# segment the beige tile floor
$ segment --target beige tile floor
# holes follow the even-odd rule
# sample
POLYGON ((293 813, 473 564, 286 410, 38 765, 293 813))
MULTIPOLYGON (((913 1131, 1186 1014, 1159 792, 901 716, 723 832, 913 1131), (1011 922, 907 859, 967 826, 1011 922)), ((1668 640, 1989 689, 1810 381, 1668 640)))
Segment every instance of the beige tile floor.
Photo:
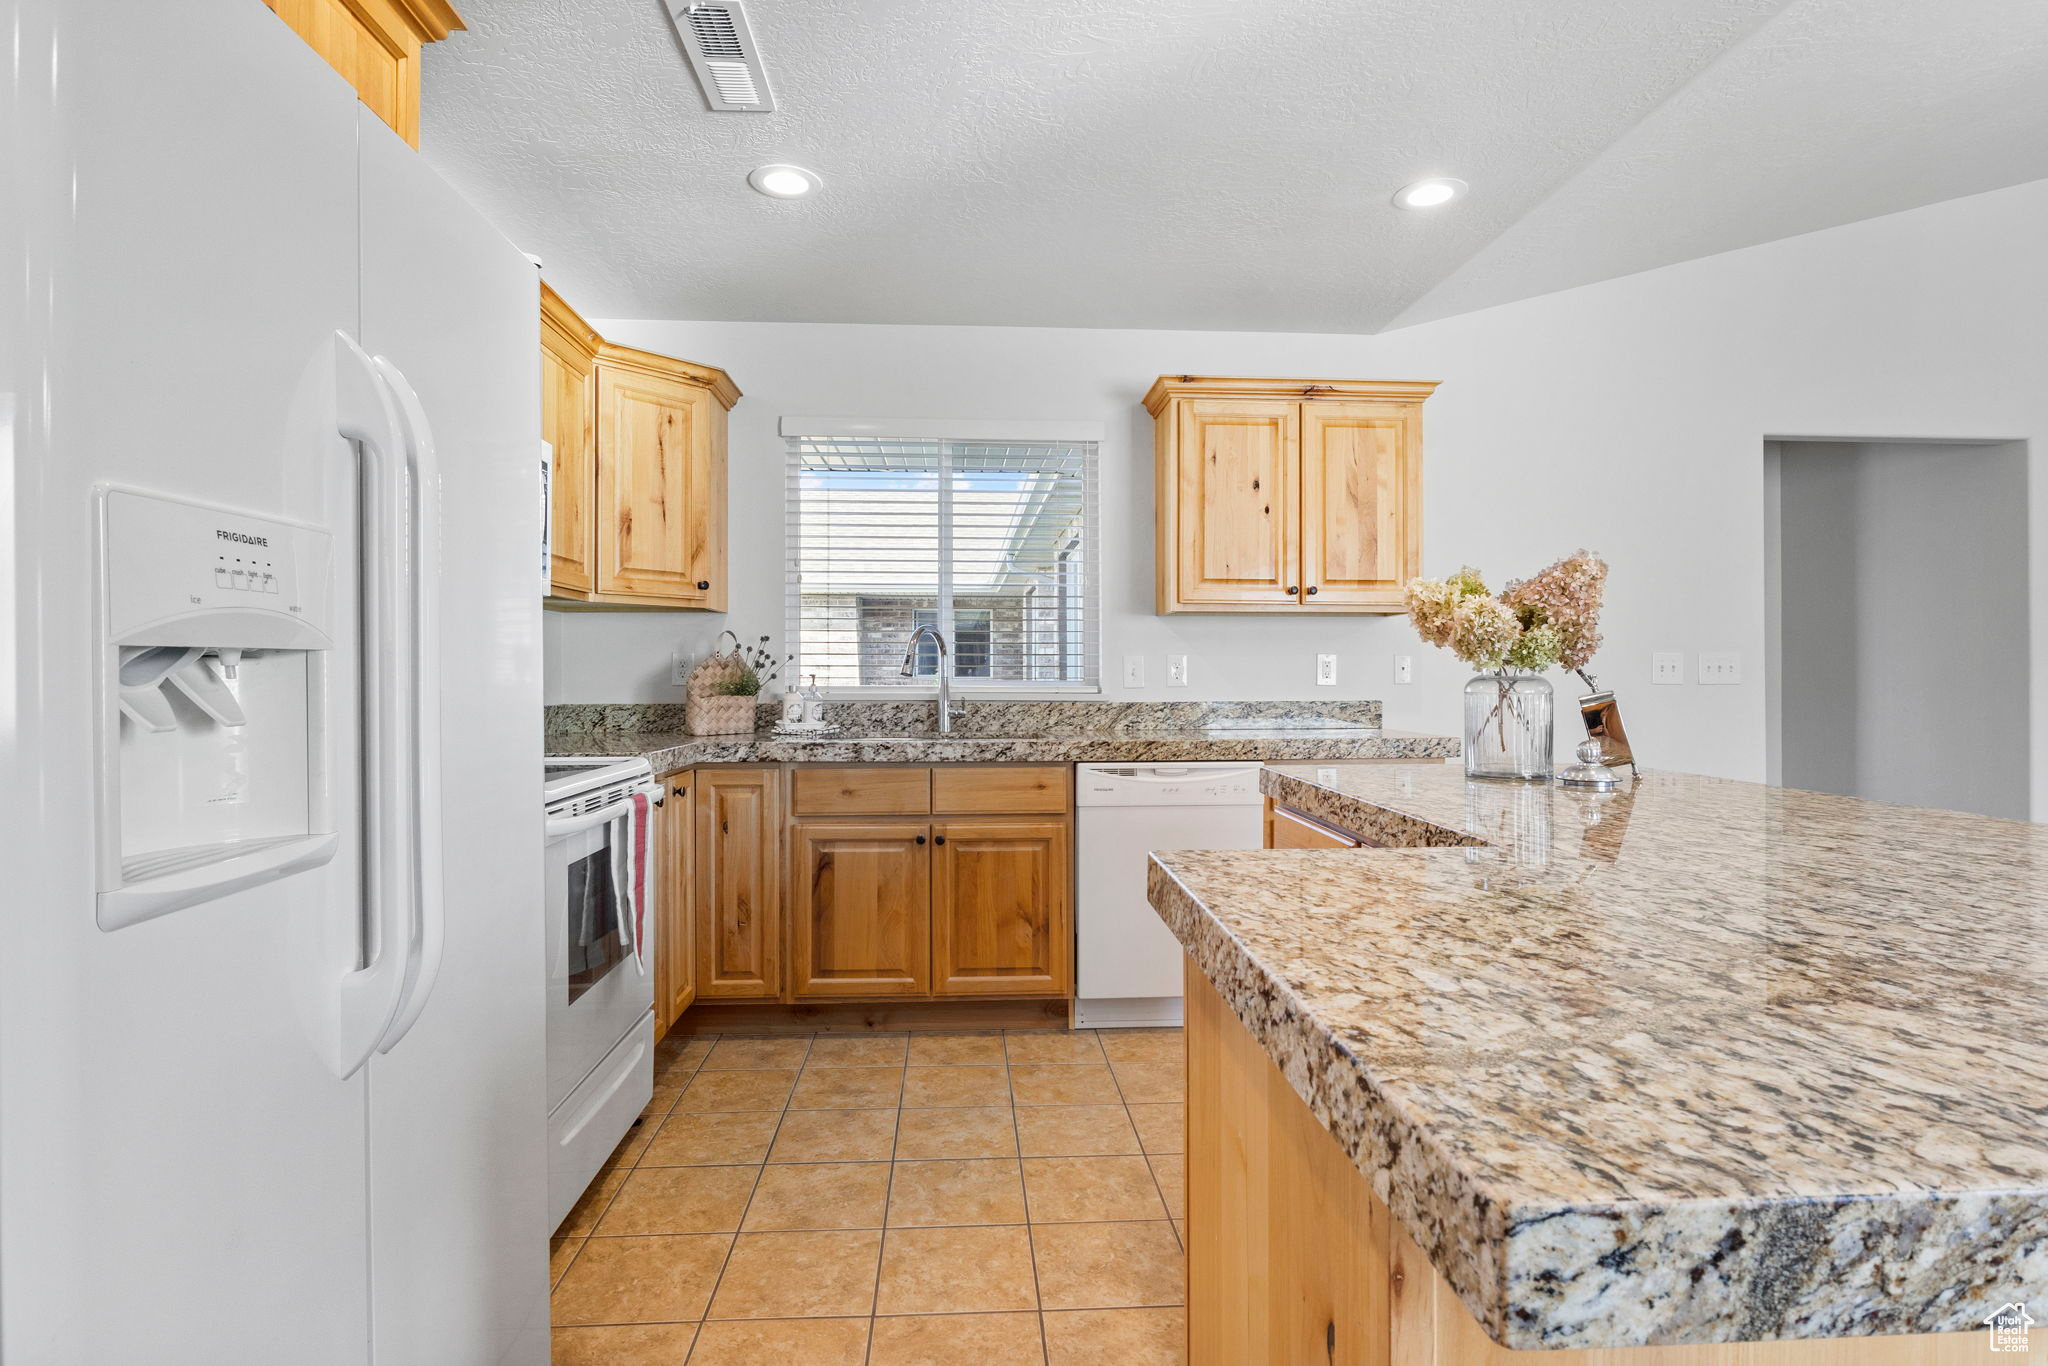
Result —
POLYGON ((1182 1352, 1183 1044, 1180 1030, 665 1039, 658 1052, 655 1097, 551 1243, 555 1366, 1181 1366, 1182 1352))

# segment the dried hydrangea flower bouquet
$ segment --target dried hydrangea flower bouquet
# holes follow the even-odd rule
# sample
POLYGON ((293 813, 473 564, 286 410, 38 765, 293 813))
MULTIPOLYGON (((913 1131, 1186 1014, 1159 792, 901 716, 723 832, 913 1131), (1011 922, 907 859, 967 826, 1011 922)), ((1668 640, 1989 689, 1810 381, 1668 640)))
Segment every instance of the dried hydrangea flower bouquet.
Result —
POLYGON ((1490 593, 1477 570, 1466 566, 1447 579, 1415 579, 1407 585, 1405 598, 1411 622, 1425 641, 1449 650, 1480 671, 1465 687, 1464 759, 1468 778, 1543 779, 1551 775, 1554 704, 1552 685, 1540 675, 1552 666, 1574 670, 1592 686, 1584 671, 1600 641, 1597 627, 1608 567, 1601 559, 1582 551, 1557 562, 1530 579, 1511 582, 1499 596, 1490 593))

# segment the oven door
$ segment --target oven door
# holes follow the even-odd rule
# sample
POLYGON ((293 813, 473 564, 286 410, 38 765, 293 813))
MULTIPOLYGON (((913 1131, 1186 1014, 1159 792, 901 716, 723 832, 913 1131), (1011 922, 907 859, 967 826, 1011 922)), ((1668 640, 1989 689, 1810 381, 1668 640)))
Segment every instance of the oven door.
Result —
MULTIPOLYGON (((611 884, 611 840, 621 826, 608 822, 549 840, 546 853, 546 915, 548 946, 548 1108, 554 1111, 653 1006, 654 907, 645 907, 642 918, 648 941, 641 953, 646 970, 635 963, 628 939, 617 922, 611 884)), ((649 896, 659 884, 653 862, 654 841, 649 839, 649 896)))

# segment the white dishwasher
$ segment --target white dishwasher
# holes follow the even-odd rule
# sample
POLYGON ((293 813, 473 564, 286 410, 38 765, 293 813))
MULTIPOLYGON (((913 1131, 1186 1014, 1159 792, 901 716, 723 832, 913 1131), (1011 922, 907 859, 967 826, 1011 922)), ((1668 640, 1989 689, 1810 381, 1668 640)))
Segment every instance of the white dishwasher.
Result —
POLYGON ((1147 855, 1153 850, 1252 849, 1263 845, 1263 800, 1258 786, 1259 762, 1242 761, 1076 765, 1077 843, 1077 1027, 1104 1028, 1179 1025, 1183 1018, 1182 950, 1150 904, 1147 895, 1147 855))

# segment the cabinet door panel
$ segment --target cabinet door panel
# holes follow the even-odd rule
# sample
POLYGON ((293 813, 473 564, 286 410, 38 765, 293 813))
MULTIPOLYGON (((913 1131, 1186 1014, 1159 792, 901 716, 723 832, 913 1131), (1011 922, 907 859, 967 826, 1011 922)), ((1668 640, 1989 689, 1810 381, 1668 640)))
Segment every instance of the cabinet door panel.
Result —
POLYGON ((789 899, 792 940, 792 994, 796 997, 928 995, 930 958, 930 830, 915 824, 799 821, 792 824, 789 899))
POLYGON ((1401 605, 1404 583, 1419 572, 1419 410, 1411 405, 1322 401, 1304 404, 1301 453, 1304 604, 1313 609, 1401 605))
MULTIPOLYGON (((706 389, 610 364, 601 358, 597 365, 598 413, 598 591, 608 597, 658 599, 668 604, 711 606, 712 578, 714 511, 724 499, 713 469, 719 438, 715 399, 706 389)), ((716 585, 722 604, 723 584, 716 585)))
POLYGON ((668 792, 661 812, 662 850, 656 930, 656 1012, 658 1031, 666 1031, 695 999, 695 973, 692 905, 694 888, 694 846, 695 824, 690 800, 694 775, 685 771, 663 779, 668 792))
POLYGON ((782 991, 779 889, 779 812, 775 786, 780 775, 770 770, 699 771, 693 803, 697 819, 695 841, 697 995, 702 998, 775 997, 782 991))
POLYGON ((1071 984, 1071 867, 1069 826, 1064 821, 945 821, 934 825, 933 954, 934 993, 941 995, 1066 994, 1071 984))
POLYGON ((543 285, 542 298, 541 359, 542 433, 553 449, 550 485, 550 578, 553 591, 568 596, 587 596, 595 585, 595 543, 592 506, 596 491, 595 366, 596 336, 571 309, 543 285))
POLYGON ((1294 604, 1299 598, 1286 590, 1300 587, 1300 499, 1297 485, 1301 404, 1270 400, 1192 400, 1180 405, 1177 489, 1159 492, 1177 498, 1178 590, 1181 604, 1294 604))

